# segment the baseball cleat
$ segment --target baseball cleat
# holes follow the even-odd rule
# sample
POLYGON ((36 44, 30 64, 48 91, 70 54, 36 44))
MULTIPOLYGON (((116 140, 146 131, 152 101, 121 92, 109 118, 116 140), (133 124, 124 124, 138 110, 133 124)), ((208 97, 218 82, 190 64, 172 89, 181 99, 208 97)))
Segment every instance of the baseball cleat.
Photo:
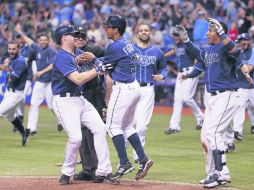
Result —
POLYGON ((233 152, 235 149, 235 144, 234 143, 230 143, 226 146, 228 146, 226 152, 226 153, 233 152))
POLYGON ((152 166, 153 165, 153 161, 149 159, 146 157, 139 163, 139 169, 135 177, 136 180, 139 180, 143 178, 147 175, 148 171, 152 166))
POLYGON ((196 130, 201 130, 203 125, 203 120, 199 120, 201 121, 198 121, 196 126, 196 130))
POLYGON ((29 129, 24 129, 24 132, 20 135, 22 135, 22 146, 25 146, 26 145, 29 133, 29 129))
POLYGON ((112 174, 112 178, 117 179, 128 173, 129 173, 134 170, 134 168, 131 163, 130 161, 126 162, 124 165, 120 165, 118 168, 117 172, 113 175, 112 174))
POLYGON ((63 130, 63 128, 61 124, 58 124, 57 128, 59 132, 63 130))
POLYGON ((169 128, 163 132, 165 133, 163 134, 169 135, 175 133, 181 132, 181 130, 178 130, 169 128))
POLYGON ((212 188, 222 185, 226 185, 224 184, 230 183, 230 180, 224 180, 220 179, 218 174, 214 173, 214 174, 209 177, 209 178, 204 181, 203 187, 206 188, 212 188))
POLYGON ((118 185, 120 182, 120 181, 114 178, 112 174, 108 174, 107 176, 101 176, 95 175, 93 179, 92 180, 93 183, 104 183, 102 182, 112 184, 114 185, 118 185))
POLYGON ((251 134, 254 134, 254 126, 251 126, 251 134))
POLYGON ((236 140, 242 141, 243 137, 239 132, 235 131, 234 134, 235 139, 238 139, 236 140))
POLYGON ((88 172, 82 171, 78 173, 73 176, 73 180, 76 181, 91 181, 93 179, 93 175, 92 174, 88 174, 88 172))
POLYGON ((60 185, 66 185, 70 183, 70 176, 68 176, 64 174, 62 174, 59 180, 60 185))

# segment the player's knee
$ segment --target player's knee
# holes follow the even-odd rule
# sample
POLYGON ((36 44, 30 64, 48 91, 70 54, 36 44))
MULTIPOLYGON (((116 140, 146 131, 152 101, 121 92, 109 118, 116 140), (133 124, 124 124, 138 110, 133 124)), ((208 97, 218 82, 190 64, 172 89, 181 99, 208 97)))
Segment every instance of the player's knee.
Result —
POLYGON ((76 135, 74 136, 70 136, 69 139, 69 143, 73 144, 77 144, 78 145, 79 144, 80 146, 82 139, 82 135, 76 135))
POLYGON ((184 97, 183 100, 186 104, 191 104, 193 102, 193 98, 191 97, 184 97))
POLYGON ((146 132, 147 132, 146 128, 141 128, 143 129, 137 129, 137 132, 139 136, 146 136, 146 132))

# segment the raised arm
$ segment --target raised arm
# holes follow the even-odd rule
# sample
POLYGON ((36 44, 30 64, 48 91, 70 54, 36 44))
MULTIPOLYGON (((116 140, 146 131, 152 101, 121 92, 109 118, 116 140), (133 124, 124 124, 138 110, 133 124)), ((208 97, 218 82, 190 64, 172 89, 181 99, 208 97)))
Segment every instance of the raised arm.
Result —
POLYGON ((30 46, 35 42, 30 38, 25 35, 21 29, 21 28, 20 24, 17 24, 15 28, 15 31, 19 33, 27 44, 30 46))

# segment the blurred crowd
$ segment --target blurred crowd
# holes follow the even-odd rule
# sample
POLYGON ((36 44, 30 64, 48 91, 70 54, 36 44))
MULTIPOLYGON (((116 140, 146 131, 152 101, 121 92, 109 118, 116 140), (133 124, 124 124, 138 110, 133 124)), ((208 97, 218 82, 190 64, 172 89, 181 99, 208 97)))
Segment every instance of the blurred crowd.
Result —
MULTIPOLYGON (((170 34, 176 24, 180 24, 187 28, 189 34, 195 42, 200 43, 206 41, 207 23, 205 17, 213 17, 219 20, 226 22, 230 28, 229 35, 234 41, 239 33, 249 32, 254 39, 254 0, 93 0, 24 0, 18 1, 10 0, 0 4, 0 47, 4 49, 6 42, 16 37, 13 31, 16 24, 20 23, 27 35, 31 37, 35 40, 39 33, 46 32, 51 36, 56 27, 62 24, 73 24, 79 26, 84 26, 88 31, 88 35, 92 41, 99 45, 105 46, 108 42, 102 28, 102 23, 108 15, 115 14, 126 16, 128 20, 128 27, 124 37, 131 40, 136 26, 141 22, 149 23, 153 30, 152 38, 155 44, 166 51, 169 49, 174 42, 170 34)), ((4 51, 1 48, 0 55, 4 51)))

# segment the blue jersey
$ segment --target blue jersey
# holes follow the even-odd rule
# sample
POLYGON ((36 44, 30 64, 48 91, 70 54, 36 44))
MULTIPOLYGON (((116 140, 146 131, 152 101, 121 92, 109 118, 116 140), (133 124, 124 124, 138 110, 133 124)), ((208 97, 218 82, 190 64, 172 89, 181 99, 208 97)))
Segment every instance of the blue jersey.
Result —
POLYGON ((33 49, 29 46, 26 43, 24 46, 20 47, 20 54, 25 58, 28 68, 27 80, 32 80, 33 78, 32 63, 33 60, 35 60, 35 53, 33 49))
POLYGON ((82 86, 77 85, 67 78, 67 76, 71 73, 77 71, 82 73, 82 69, 79 70, 79 69, 75 61, 75 55, 69 53, 62 49, 60 49, 56 56, 56 57, 55 61, 53 65, 52 76, 52 89, 53 95, 55 95, 63 93, 70 93, 81 92, 82 90, 82 86))
POLYGON ((128 43, 127 41, 122 38, 119 39, 111 43, 107 48, 105 52, 105 56, 103 59, 104 64, 109 62, 114 64, 115 66, 114 70, 110 73, 112 80, 121 82, 125 83, 129 83, 134 81, 136 76, 136 63, 137 58, 134 53, 134 49, 132 44, 128 43))
MULTIPOLYGON (((254 88, 253 84, 250 84, 247 80, 245 76, 242 72, 243 71, 239 70, 237 72, 238 82, 239 88, 250 89, 254 88)), ((252 55, 254 58, 254 49, 252 48, 250 48, 246 51, 241 51, 239 57, 240 55, 240 59, 244 62, 243 63, 251 65, 254 65, 254 62, 252 61, 250 61, 252 55)), ((253 77, 253 71, 252 73, 252 79, 253 77)))
MULTIPOLYGON (((53 64, 55 59, 56 53, 57 51, 49 46, 45 48, 41 48, 35 43, 33 43, 31 47, 33 48, 36 54, 36 61, 37 71, 40 71, 44 69, 51 64, 53 64)), ((37 79, 37 81, 44 82, 50 82, 51 80, 51 72, 53 71, 49 71, 37 79)))
POLYGON ((143 83, 152 83, 156 82, 152 79, 152 74, 159 74, 159 73, 164 77, 166 77, 167 73, 166 67, 164 59, 164 55, 161 49, 158 48, 153 45, 149 45, 148 47, 144 48, 141 47, 136 44, 134 44, 134 48, 136 56, 137 56, 136 69, 136 78, 138 82, 143 83))
POLYGON ((236 67, 240 68, 241 67, 243 63, 241 61, 237 61, 237 64, 232 63, 228 61, 228 51, 233 47, 235 46, 230 43, 226 46, 222 43, 217 44, 209 46, 203 50, 201 50, 195 46, 192 42, 188 42, 190 43, 187 43, 187 47, 189 50, 196 58, 199 61, 195 66, 197 69, 205 71, 205 77, 206 87, 208 92, 213 92, 217 90, 239 89, 238 88, 236 73, 236 67))
POLYGON ((25 58, 22 56, 20 55, 15 58, 16 59, 11 59, 9 66, 10 70, 11 71, 7 73, 7 82, 6 87, 15 90, 20 90, 18 91, 24 90, 26 81, 27 80, 27 76, 28 68, 26 64, 25 58))
POLYGON ((185 68, 193 66, 195 58, 192 55, 189 51, 185 43, 181 42, 181 43, 176 44, 175 50, 176 58, 176 65, 179 71, 183 70, 185 68))

